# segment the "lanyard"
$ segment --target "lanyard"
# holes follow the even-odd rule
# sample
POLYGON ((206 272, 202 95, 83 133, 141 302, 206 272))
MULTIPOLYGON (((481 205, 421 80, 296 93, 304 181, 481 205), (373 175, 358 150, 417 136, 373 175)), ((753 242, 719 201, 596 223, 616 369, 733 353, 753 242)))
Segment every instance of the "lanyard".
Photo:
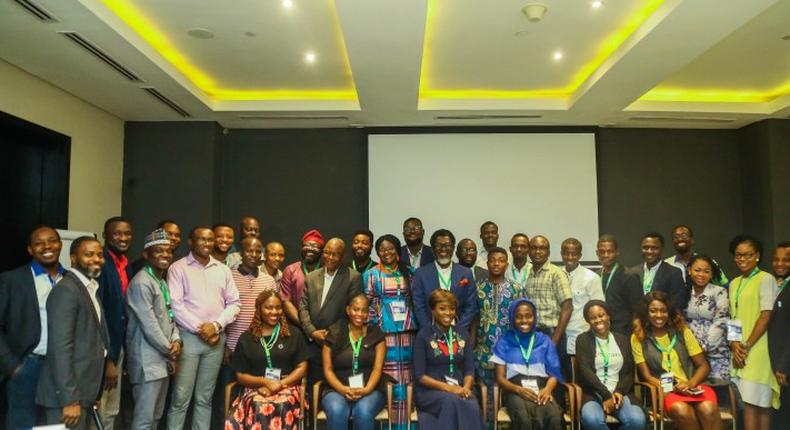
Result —
MULTIPOLYGON (((368 264, 365 266, 364 270, 359 273, 363 273, 367 271, 372 267, 373 263, 373 262, 371 259, 368 264)), ((355 261, 352 260, 352 266, 355 271, 358 271, 357 265, 355 261)))
POLYGON ((359 356, 363 340, 363 336, 361 334, 356 341, 353 340, 351 332, 349 330, 349 340, 351 344, 353 355, 352 375, 356 375, 358 373, 359 363, 359 356))
POLYGON ((514 336, 518 344, 523 358, 527 367, 529 367, 529 360, 531 356, 533 349, 535 337, 536 337, 534 333, 531 336, 529 344, 526 350, 521 343, 517 335, 514 332, 514 336))
MULTIPOLYGON (((736 290, 735 301, 733 314, 732 312, 733 319, 737 319, 739 298, 743 291, 744 287, 744 279, 742 276, 739 282, 738 287, 736 290)), ((746 286, 747 286, 752 277, 753 277, 760 272, 759 267, 755 267, 750 274, 746 278, 746 286)))
POLYGON ((166 284, 164 280, 158 278, 154 273, 152 268, 148 264, 145 267, 146 272, 155 279, 158 283, 165 302, 166 307, 168 315, 172 322, 174 318, 174 314, 171 307, 171 301, 169 291, 166 284))
POLYGON ((653 342, 656 347, 662 354, 667 354, 667 370, 671 372, 672 370, 672 364, 671 353, 677 341, 677 334, 673 334, 671 341, 667 349, 664 349, 658 342, 654 337, 653 342))
POLYGON ((264 350, 266 356, 267 364, 268 368, 273 368, 271 356, 271 350, 277 342, 279 336, 280 330, 280 323, 278 323, 273 330, 271 335, 269 341, 265 341, 263 336, 260 338, 260 342, 264 350))
MULTIPOLYGON (((398 298, 401 294, 402 275, 397 265, 396 265, 394 270, 389 268, 382 263, 379 263, 379 269, 380 275, 384 273, 391 275, 396 278, 397 292, 398 298)), ((379 281, 382 288, 382 295, 383 293, 383 289, 384 285, 381 276, 379 281)))
POLYGON ((474 265, 470 268, 473 281, 473 282, 476 286, 475 266, 474 265))
POLYGON ((790 284, 790 278, 789 276, 787 280, 786 278, 780 287, 779 286, 779 291, 782 292, 787 286, 789 282, 790 284))
POLYGON ((609 275, 605 284, 604 293, 605 294, 608 289, 611 282, 613 278, 618 267, 618 264, 616 263, 613 268, 609 275))
MULTIPOLYGON (((306 276, 309 272, 305 263, 303 262, 302 261, 301 267, 304 274, 306 276)), ((320 262, 318 262, 312 270, 315 270, 319 268, 320 264, 320 262)))
POLYGON ((415 255, 411 253, 411 252, 407 247, 407 252, 409 255, 410 260, 411 264, 411 267, 416 268, 416 264, 420 261, 422 252, 422 249, 415 255))
POLYGON ((451 272, 448 274, 446 278, 442 276, 442 272, 437 270, 438 277, 442 288, 446 290, 449 290, 451 286, 451 272))
POLYGON ((454 345, 455 335, 452 327, 449 327, 447 335, 445 335, 445 340, 448 348, 449 366, 449 371, 451 378, 454 374, 454 345))
POLYGON ((656 271, 646 270, 644 274, 643 285, 643 291, 645 295, 651 292, 654 279, 658 269, 654 270, 656 271))
MULTIPOLYGON (((511 271, 513 278, 516 282, 522 286, 524 286, 528 274, 528 270, 524 270, 524 275, 519 279, 518 273, 516 270, 515 265, 511 265, 511 271)), ((528 264, 525 264, 525 267, 528 267, 528 264)))
POLYGON ((608 335, 605 344, 605 350, 602 342, 596 337, 596 343, 599 351, 601 355, 603 361, 604 379, 604 384, 608 383, 608 373, 610 358, 609 343, 610 345, 611 334, 608 335))

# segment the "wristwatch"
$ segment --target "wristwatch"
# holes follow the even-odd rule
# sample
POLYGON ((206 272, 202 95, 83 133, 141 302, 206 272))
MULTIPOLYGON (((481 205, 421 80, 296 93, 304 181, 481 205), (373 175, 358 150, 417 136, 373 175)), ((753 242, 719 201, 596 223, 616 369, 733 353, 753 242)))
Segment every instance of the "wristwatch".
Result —
POLYGON ((215 328, 216 332, 216 334, 219 334, 221 331, 222 327, 220 323, 216 321, 213 321, 212 323, 215 328))

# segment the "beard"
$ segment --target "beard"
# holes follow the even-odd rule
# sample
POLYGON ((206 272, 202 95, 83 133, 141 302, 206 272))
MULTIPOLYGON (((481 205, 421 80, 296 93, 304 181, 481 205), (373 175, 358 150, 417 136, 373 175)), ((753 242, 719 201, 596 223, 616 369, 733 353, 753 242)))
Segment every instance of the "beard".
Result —
POLYGON ((85 276, 89 279, 95 280, 96 279, 101 276, 101 269, 93 270, 88 269, 79 267, 78 270, 85 276))

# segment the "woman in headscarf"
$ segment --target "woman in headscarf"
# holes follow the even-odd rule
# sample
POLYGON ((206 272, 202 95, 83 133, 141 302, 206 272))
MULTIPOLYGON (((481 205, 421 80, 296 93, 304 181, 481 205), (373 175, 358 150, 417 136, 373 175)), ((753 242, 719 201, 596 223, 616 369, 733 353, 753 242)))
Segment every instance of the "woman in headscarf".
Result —
POLYGON ((562 379, 557 351, 549 336, 537 331, 538 317, 535 305, 525 297, 512 302, 509 308, 511 328, 501 336, 495 345, 490 361, 496 364, 496 372, 497 382, 505 393, 504 402, 511 418, 510 430, 520 430, 536 428, 558 430, 562 428, 562 410, 552 395, 552 391, 562 379))

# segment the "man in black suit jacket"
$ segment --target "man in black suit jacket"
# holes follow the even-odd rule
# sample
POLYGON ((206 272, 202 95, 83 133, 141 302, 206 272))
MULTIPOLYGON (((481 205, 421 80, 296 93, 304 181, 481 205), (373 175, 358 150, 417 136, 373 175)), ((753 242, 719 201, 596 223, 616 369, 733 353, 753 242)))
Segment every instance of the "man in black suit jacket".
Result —
POLYGON ((632 333, 634 313, 639 302, 643 296, 638 276, 618 263, 619 253, 617 239, 612 235, 605 234, 600 237, 597 244, 596 254, 602 265, 601 273, 602 285, 604 292, 605 300, 610 311, 610 325, 613 332, 619 333, 628 337, 632 333))
POLYGON ((631 268, 631 271, 637 274, 642 285, 642 293, 646 294, 652 291, 662 291, 668 294, 672 303, 680 310, 686 309, 690 295, 690 289, 686 287, 683 277, 683 273, 678 268, 663 261, 662 257, 664 246, 664 238, 660 233, 650 232, 643 236, 641 242, 641 252, 644 263, 631 268))
POLYGON ((59 261, 62 244, 60 237, 56 230, 48 226, 40 226, 30 233, 27 250, 33 259, 30 263, 10 271, 0 274, 0 380, 6 381, 7 405, 6 428, 11 429, 29 428, 37 425, 42 412, 35 402, 36 389, 43 360, 47 352, 47 325, 46 300, 55 284, 62 278, 64 270, 59 261))
POLYGON ((403 226, 403 234, 406 245, 402 246, 400 252, 400 261, 404 262, 409 268, 413 274, 417 268, 427 265, 434 262, 435 258, 431 248, 423 243, 424 237, 424 229, 421 220, 417 218, 411 217, 404 221, 403 226))
POLYGON ((36 402, 46 408, 45 415, 47 424, 65 424, 68 428, 85 429, 93 406, 100 395, 109 339, 105 317, 96 294, 98 287, 96 280, 100 275, 104 261, 101 244, 95 238, 86 236, 77 239, 72 243, 70 251, 72 268, 54 288, 47 301, 48 325, 48 339, 47 354, 38 384, 36 402))

